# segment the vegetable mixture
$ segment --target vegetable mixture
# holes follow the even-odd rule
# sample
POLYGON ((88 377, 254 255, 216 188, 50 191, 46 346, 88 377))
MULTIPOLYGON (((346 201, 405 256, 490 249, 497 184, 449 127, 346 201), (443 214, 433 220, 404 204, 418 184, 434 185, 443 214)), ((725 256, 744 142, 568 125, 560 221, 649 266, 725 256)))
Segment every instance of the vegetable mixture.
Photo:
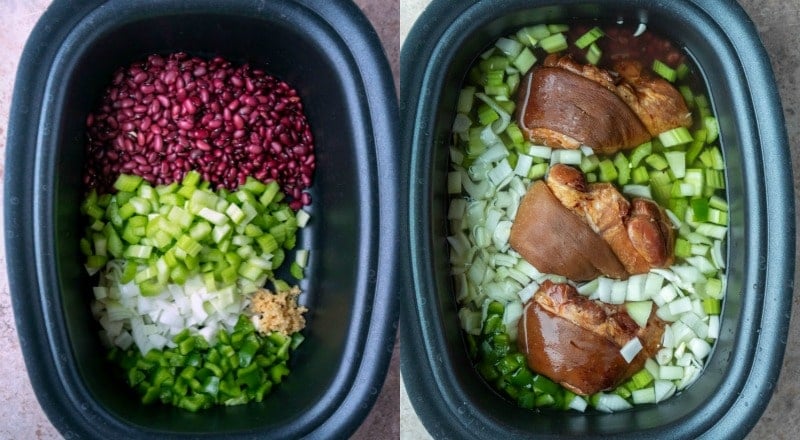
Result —
POLYGON ((606 413, 665 400, 697 380, 718 336, 725 289, 725 242, 728 220, 723 156, 718 145, 718 125, 692 68, 678 50, 644 29, 578 24, 572 29, 565 25, 534 25, 500 39, 480 56, 469 72, 457 103, 447 180, 450 260, 461 322, 470 355, 480 375, 497 390, 524 408, 550 407, 583 411, 589 406, 606 413), (582 355, 596 361, 599 352, 620 364, 617 371, 601 371, 590 361, 578 380, 563 372, 579 367, 582 355), (559 246, 585 237, 593 243, 582 256, 559 246), (550 350, 563 350, 566 366, 547 358, 542 343, 550 350), (599 261, 597 246, 609 246, 607 260, 599 261), (526 199, 538 190, 537 203, 526 207, 526 199), (542 197, 552 197, 547 215, 543 209, 542 197), (512 236, 530 228, 515 245, 512 236), (622 211, 608 218, 611 206, 622 211), (664 116, 654 115, 652 108, 663 109, 664 116), (544 271, 545 262, 560 262, 544 271), (569 123, 574 120, 590 121, 585 125, 569 123), (572 180, 559 180, 565 171, 572 180), (575 106, 584 109, 570 116, 575 106), (545 328, 562 328, 551 334, 545 328))
POLYGON ((306 308, 297 303, 310 252, 296 248, 298 230, 307 225, 311 216, 301 207, 310 203, 310 196, 295 184, 302 179, 302 189, 311 185, 310 173, 314 166, 294 167, 295 155, 277 153, 297 142, 313 163, 313 146, 297 94, 286 85, 246 66, 237 70, 220 57, 210 62, 177 54, 166 59, 156 56, 117 73, 99 111, 88 118, 90 142, 86 147, 94 162, 81 210, 88 224, 80 244, 89 274, 96 277, 92 313, 101 326, 100 338, 109 349, 108 359, 121 367, 122 377, 146 405, 158 401, 194 412, 215 405, 234 405, 260 401, 289 374, 289 354, 302 343, 306 308), (259 145, 238 145, 239 134, 251 130, 251 144, 265 134, 276 150, 265 168, 247 167, 236 170, 236 179, 210 179, 209 169, 230 170, 232 160, 246 156, 237 149, 261 150, 259 145), (98 160, 128 155, 133 164, 140 150, 152 160, 162 160, 170 175, 152 175, 157 163, 128 166, 98 160), (199 168, 177 169, 166 163, 185 153, 197 161, 199 168), (301 139, 283 128, 292 120, 309 134, 301 139), (208 130, 198 134, 189 124, 207 124, 208 130), (271 100, 275 91, 260 86, 275 88, 288 99, 271 100), (142 100, 141 111, 129 111, 133 100, 142 100), (165 151, 162 136, 169 132, 169 145, 165 151), (273 169, 280 166, 280 180, 273 169))

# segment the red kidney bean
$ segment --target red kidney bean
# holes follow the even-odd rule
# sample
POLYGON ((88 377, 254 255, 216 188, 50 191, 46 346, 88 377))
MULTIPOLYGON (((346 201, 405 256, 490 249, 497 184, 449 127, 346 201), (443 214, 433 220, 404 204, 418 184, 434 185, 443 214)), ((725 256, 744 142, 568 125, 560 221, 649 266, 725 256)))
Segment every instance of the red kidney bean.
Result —
POLYGON ((232 190, 246 181, 247 175, 262 180, 278 180, 294 209, 310 204, 310 196, 304 191, 311 185, 314 166, 313 138, 296 91, 284 82, 269 76, 261 69, 252 69, 247 65, 235 66, 219 57, 206 61, 180 53, 167 56, 151 55, 146 60, 115 72, 113 79, 96 111, 86 117, 86 126, 91 140, 87 146, 88 158, 83 180, 86 185, 109 191, 118 172, 137 173, 152 183, 164 184, 181 179, 187 170, 194 169, 215 186, 223 186, 232 190))

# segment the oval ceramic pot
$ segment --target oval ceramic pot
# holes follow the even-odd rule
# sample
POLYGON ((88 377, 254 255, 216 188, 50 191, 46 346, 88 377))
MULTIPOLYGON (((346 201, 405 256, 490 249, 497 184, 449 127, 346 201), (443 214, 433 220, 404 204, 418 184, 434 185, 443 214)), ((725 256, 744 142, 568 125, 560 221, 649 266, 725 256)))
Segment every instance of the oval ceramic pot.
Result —
POLYGON ((402 168, 409 174, 404 229, 408 230, 407 262, 412 276, 402 306, 402 373, 411 401, 427 429, 436 438, 562 438, 581 437, 642 438, 732 438, 745 436, 764 411, 778 376, 784 352, 792 298, 795 240, 791 165, 781 107, 770 64, 752 23, 738 5, 720 0, 659 2, 635 0, 615 0, 606 2, 514 0, 450 2, 435 0, 415 24, 402 49, 401 106, 402 168), (448 146, 457 98, 464 76, 475 57, 501 37, 529 24, 567 22, 573 19, 599 19, 640 23, 678 43, 701 69, 720 127, 730 206, 727 295, 719 340, 700 378, 690 387, 664 402, 612 414, 525 410, 499 396, 478 376, 467 354, 457 315, 458 306, 450 283, 446 236, 448 146))

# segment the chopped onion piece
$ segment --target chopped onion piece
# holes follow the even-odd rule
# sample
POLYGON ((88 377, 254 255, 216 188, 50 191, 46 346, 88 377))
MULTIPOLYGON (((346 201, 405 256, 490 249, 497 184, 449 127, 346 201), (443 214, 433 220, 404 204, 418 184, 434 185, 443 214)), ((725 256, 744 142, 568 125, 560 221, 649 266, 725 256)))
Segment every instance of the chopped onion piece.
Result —
POLYGON ((677 386, 677 389, 681 390, 687 387, 693 383, 697 378, 701 370, 700 368, 693 365, 690 365, 684 368, 684 376, 681 380, 677 386))
POLYGON ((538 157, 544 159, 550 159, 553 151, 551 147, 534 145, 528 149, 528 154, 534 157, 538 157))
POLYGON ((690 351, 694 354, 696 358, 701 360, 707 357, 711 350, 711 346, 705 340, 695 337, 688 342, 688 347, 690 351))
POLYGON ((640 197, 650 199, 652 199, 652 193, 649 185, 628 184, 623 186, 622 192, 626 195, 632 197, 640 197))
POLYGON ((525 154, 520 154, 518 157, 516 166, 514 169, 514 174, 518 176, 527 176, 532 166, 533 162, 533 157, 525 154))
POLYGON ((480 334, 482 325, 481 320, 481 313, 478 311, 473 311, 465 307, 459 310, 458 314, 461 324, 463 330, 469 334, 476 335, 480 334))
POLYGON ((627 282, 626 301, 642 301, 648 299, 648 297, 645 297, 645 288, 644 288, 647 278, 648 274, 639 274, 629 277, 627 282))
POLYGON ((594 294, 590 295, 590 299, 598 299, 604 302, 610 302, 612 287, 614 284, 614 280, 604 277, 598 278, 599 283, 597 289, 594 294))
POLYGON ((616 411, 620 411, 632 408, 632 405, 619 395, 615 394, 600 393, 598 399, 596 406, 596 409, 603 412, 611 413, 616 411))
POLYGON ((585 399, 578 395, 575 395, 572 399, 569 404, 569 408, 572 409, 576 410, 580 412, 584 412, 587 407, 587 403, 585 399))
POLYGON ((595 291, 596 291, 599 285, 599 280, 600 279, 596 278, 588 282, 584 283, 577 287, 578 292, 583 296, 587 296, 591 295, 595 291))
POLYGON ((656 403, 660 402, 674 395, 676 388, 675 384, 671 381, 665 380, 658 380, 654 380, 655 398, 656 403))
POLYGON ((708 328, 708 332, 707 337, 710 339, 719 339, 720 325, 719 315, 713 315, 709 317, 708 328))
POLYGON ((523 304, 528 302, 539 288, 539 284, 535 282, 532 282, 526 286, 521 290, 517 293, 520 299, 523 304))
POLYGON ((666 365, 673 360, 673 350, 670 348, 664 347, 657 352, 655 358, 657 363, 662 366, 666 365))
POLYGON ((608 302, 612 304, 620 304, 624 303, 627 291, 627 287, 628 281, 618 280, 613 283, 611 294, 608 302))
POLYGON ((662 338, 662 346, 666 348, 674 348, 675 346, 674 334, 672 330, 672 325, 666 325, 664 331, 662 338))
POLYGON ((684 374, 684 368, 679 366, 661 365, 659 368, 659 373, 658 378, 662 380, 675 380, 682 379, 684 374))
POLYGON ((634 337, 629 341, 620 349, 620 353, 623 358, 628 363, 630 363, 642 349, 643 347, 638 337, 634 337))
POLYGON ((631 396, 634 403, 637 404, 656 403, 656 398, 655 391, 654 387, 649 387, 645 388, 632 391, 631 396))
POLYGON ((648 321, 652 310, 652 301, 635 301, 626 303, 626 310, 629 316, 642 328, 646 327, 648 321))

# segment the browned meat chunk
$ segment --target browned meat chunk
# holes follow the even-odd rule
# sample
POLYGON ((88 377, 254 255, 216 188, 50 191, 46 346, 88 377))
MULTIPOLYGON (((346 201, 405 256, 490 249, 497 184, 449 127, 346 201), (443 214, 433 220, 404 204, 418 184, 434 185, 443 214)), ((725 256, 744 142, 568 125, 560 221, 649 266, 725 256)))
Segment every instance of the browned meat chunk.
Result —
POLYGON ((573 280, 589 280, 601 275, 606 275, 621 278, 627 275, 624 268, 606 242, 590 228, 585 221, 563 206, 543 181, 536 181, 528 191, 522 200, 511 229, 510 244, 522 257, 542 272, 562 275, 573 280))
POLYGON ((537 292, 525 306, 523 315, 518 324, 518 346, 525 355, 530 368, 578 394, 587 395, 614 388, 642 368, 646 359, 654 355, 660 347, 665 325, 652 311, 645 328, 639 327, 627 313, 624 305, 612 305, 590 300, 581 296, 573 286, 545 281, 537 292), (643 348, 628 364, 619 351, 634 338, 638 338, 643 348))
POLYGON ((639 62, 627 60, 615 63, 614 68, 624 80, 617 87, 617 93, 636 114, 650 133, 653 136, 678 126, 690 127, 692 123, 692 117, 679 91, 664 79, 647 73, 639 62))
POLYGON ((637 198, 632 200, 632 212, 627 224, 628 235, 633 245, 652 267, 668 267, 674 262, 674 229, 663 209, 656 203, 650 200, 637 198))
POLYGON ((652 137, 636 116, 619 96, 593 81, 564 69, 552 67, 542 67, 536 69, 524 79, 520 96, 523 100, 518 105, 520 110, 518 124, 530 141, 536 144, 542 144, 557 148, 575 149, 583 145, 590 145, 597 153, 612 153, 620 149, 631 148, 647 141, 652 137))
POLYGON ((644 73, 639 63, 620 61, 615 65, 622 70, 620 74, 593 66, 579 64, 569 56, 550 55, 541 66, 534 69, 524 78, 517 100, 519 126, 531 142, 558 148, 575 149, 585 144, 591 147, 599 154, 609 154, 640 145, 659 133, 675 127, 691 125, 691 116, 680 93, 669 83, 661 78, 644 73))
POLYGON ((653 267, 667 267, 673 262, 674 234, 670 221, 662 208, 653 201, 637 198, 631 204, 613 185, 606 183, 586 184, 584 175, 577 169, 561 164, 555 164, 551 169, 547 177, 547 184, 555 196, 562 204, 584 220, 608 244, 624 267, 628 274, 646 273, 653 267))

